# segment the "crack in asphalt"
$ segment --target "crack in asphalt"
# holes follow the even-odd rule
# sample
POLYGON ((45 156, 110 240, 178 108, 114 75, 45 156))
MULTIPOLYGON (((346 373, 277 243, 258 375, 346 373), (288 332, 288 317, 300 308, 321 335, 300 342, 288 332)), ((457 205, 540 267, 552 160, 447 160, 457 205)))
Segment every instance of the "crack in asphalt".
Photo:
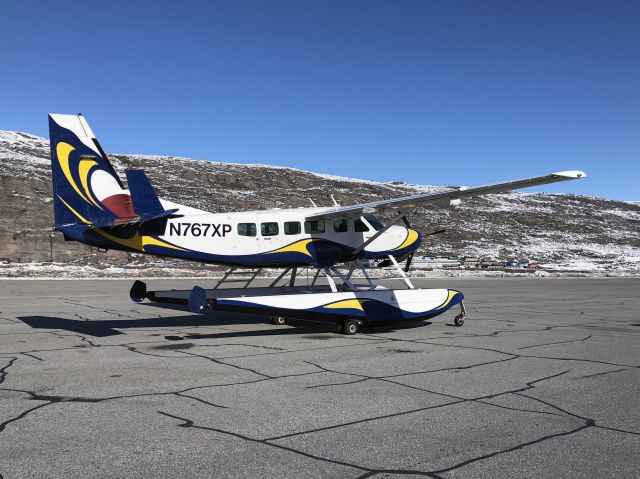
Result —
MULTIPOLYGON (((424 344, 455 348, 476 350, 496 353, 515 356, 521 358, 528 358, 545 359, 561 361, 573 361, 607 365, 614 366, 639 369, 640 365, 623 364, 605 361, 581 358, 565 357, 558 357, 522 354, 518 354, 491 348, 443 343, 436 342, 419 339, 411 339, 389 338, 384 336, 380 336, 391 341, 424 344)), ((584 341, 584 338, 576 340, 568 341, 566 342, 579 342, 584 341)))
MULTIPOLYGON (((464 370, 511 361, 520 358, 534 358, 561 361, 573 361, 613 366, 619 369, 581 376, 573 379, 591 378, 639 368, 640 366, 590 359, 542 356, 502 351, 498 349, 443 343, 436 340, 492 337, 509 333, 536 332, 594 324, 582 322, 575 325, 546 325, 541 329, 520 329, 498 330, 485 334, 459 334, 417 339, 402 339, 372 334, 357 338, 357 344, 346 344, 304 349, 291 349, 234 343, 212 344, 196 344, 197 347, 243 346, 251 348, 273 350, 250 354, 216 357, 175 349, 175 354, 167 355, 156 354, 140 349, 141 345, 156 344, 162 341, 139 341, 117 344, 98 344, 81 333, 63 334, 59 330, 30 333, 8 333, 0 335, 23 334, 50 334, 64 340, 75 338, 83 344, 70 347, 0 353, 0 358, 9 362, 0 369, 0 385, 4 384, 9 374, 9 370, 19 359, 18 354, 41 362, 46 361, 33 353, 56 351, 66 351, 81 348, 123 348, 133 353, 155 357, 177 359, 201 359, 225 367, 255 375, 255 379, 221 384, 199 385, 174 391, 166 391, 99 397, 44 395, 33 391, 0 387, 0 390, 17 392, 29 395, 28 400, 44 402, 0 423, 0 432, 34 412, 51 405, 66 402, 93 403, 130 398, 171 395, 196 402, 205 406, 223 410, 231 407, 202 399, 188 393, 204 389, 246 385, 286 378, 328 373, 358 378, 349 382, 310 385, 304 388, 337 387, 370 381, 378 381, 447 398, 447 402, 429 406, 260 439, 231 431, 199 424, 190 419, 160 411, 156 413, 182 422, 177 427, 201 429, 276 448, 314 460, 353 469, 359 478, 372 477, 381 474, 411 475, 437 478, 474 463, 519 450, 551 439, 573 435, 589 428, 593 428, 638 436, 640 432, 601 425, 594 419, 578 415, 550 402, 525 393, 536 388, 536 384, 567 374, 569 370, 530 381, 520 388, 469 398, 457 396, 402 383, 399 379, 416 375, 448 371, 464 370), (349 462, 332 459, 273 442, 340 428, 447 407, 464 403, 476 403, 508 410, 534 414, 546 414, 582 423, 569 430, 546 435, 502 449, 473 457, 444 468, 431 470, 403 469, 376 469, 349 462), (400 342, 484 351, 507 356, 502 358, 460 366, 456 366, 377 376, 333 370, 310 361, 302 361, 318 370, 294 374, 272 375, 253 368, 230 363, 228 359, 247 358, 349 347, 361 347, 400 342), (506 406, 489 401, 507 395, 514 395, 543 405, 553 411, 543 411, 506 406)), ((577 339, 543 343, 518 347, 514 351, 539 347, 588 341, 596 334, 606 334, 599 332, 577 339)), ((80 305, 125 319, 140 319, 116 311, 87 305, 80 302, 67 301, 76 306, 80 305)), ((181 329, 155 328, 148 331, 173 331, 181 334, 198 326, 189 326, 181 329)), ((93 321, 76 312, 76 317, 85 322, 93 321)), ((187 334, 188 339, 208 339, 192 335, 187 334)), ((235 329, 219 327, 218 329, 241 332, 235 329)), ((131 309, 133 314, 141 314, 131 309)), ((0 318, 15 323, 7 318, 0 318)))
POLYGON ((14 357, 10 357, 5 359, 9 359, 8 364, 1 368, 0 369, 0 384, 4 383, 5 380, 8 374, 8 370, 15 362, 18 358, 14 357))
POLYGON ((593 337, 593 335, 589 335, 585 337, 585 338, 573 340, 561 341, 546 343, 531 345, 518 348, 515 350, 519 350, 526 349, 540 347, 552 345, 563 344, 582 342, 586 341, 593 337))
MULTIPOLYGON (((269 447, 275 448, 298 455, 317 461, 328 463, 366 472, 367 474, 383 472, 392 472, 398 474, 409 474, 430 477, 434 477, 430 474, 422 471, 405 470, 401 469, 395 470, 378 470, 372 469, 344 461, 331 459, 299 450, 291 447, 273 443, 268 439, 258 439, 238 433, 208 426, 198 425, 192 420, 161 411, 157 411, 158 414, 183 422, 176 427, 190 428, 214 432, 233 437, 249 442, 265 445, 269 447)), ((360 477, 368 477, 366 476, 357 476, 360 477)))
POLYGON ((442 474, 456 470, 474 463, 522 449, 529 446, 541 443, 554 438, 571 435, 591 427, 591 424, 585 424, 571 430, 547 435, 534 440, 529 441, 518 444, 512 447, 503 449, 469 459, 449 467, 431 471, 432 477, 440 478, 442 474))
POLYGON ((627 371, 627 368, 618 368, 620 369, 616 369, 587 375, 580 376, 572 379, 576 380, 581 379, 585 379, 602 376, 610 374, 613 374, 618 372, 627 371))
MULTIPOLYGON (((474 457, 445 468, 426 471, 422 470, 402 469, 381 469, 371 468, 310 453, 274 442, 283 439, 335 429, 387 418, 402 416, 428 410, 447 407, 466 402, 477 402, 477 399, 463 399, 437 405, 373 417, 305 431, 260 439, 218 428, 196 424, 193 420, 161 411, 156 411, 161 415, 181 421, 178 427, 201 429, 235 437, 247 441, 275 447, 289 452, 320 461, 343 466, 365 472, 357 478, 366 478, 381 474, 415 475, 436 478, 440 478, 442 474, 453 471, 473 463, 511 452, 555 438, 574 434, 590 427, 597 427, 595 420, 581 417, 559 408, 555 408, 571 417, 584 420, 585 423, 571 430, 546 435, 539 438, 523 442, 511 447, 474 457)), ((527 382, 525 387, 510 391, 506 391, 491 395, 484 396, 483 398, 491 398, 509 394, 516 394, 520 391, 535 389, 536 384, 565 374, 570 371, 563 372, 537 379, 527 382)), ((523 411, 516 408, 514 410, 523 411)))
POLYGON ((595 419, 585 417, 568 411, 548 401, 545 401, 536 397, 524 394, 522 392, 518 392, 517 395, 539 402, 547 406, 557 410, 568 416, 570 416, 580 420, 582 420, 589 424, 589 427, 594 427, 632 435, 640 435, 640 432, 622 429, 599 425, 595 419))
MULTIPOLYGON (((373 377, 363 376, 368 379, 385 381, 397 385, 455 399, 456 400, 446 403, 414 409, 402 412, 376 416, 364 419, 310 430, 297 432, 270 438, 267 440, 276 440, 318 432, 366 422, 420 412, 427 410, 436 409, 456 404, 468 402, 478 402, 483 399, 488 399, 497 397, 515 392, 523 391, 534 388, 537 383, 557 377, 567 373, 567 371, 559 373, 527 382, 525 387, 499 393, 483 396, 476 398, 464 398, 428 390, 393 381, 373 377)), ((340 374, 352 374, 350 373, 343 373, 324 368, 328 372, 334 372, 340 374)), ((492 406, 496 406, 494 404, 486 403, 492 406)), ((315 365, 321 368, 323 366, 315 365)))
MULTIPOLYGON (((458 370, 467 370, 477 367, 510 361, 518 358, 515 354, 511 357, 492 361, 481 362, 465 366, 455 366, 443 368, 416 371, 409 373, 401 373, 389 375, 375 376, 366 376, 355 373, 354 374, 326 369, 329 372, 340 374, 347 374, 357 376, 361 376, 363 379, 348 383, 331 383, 308 386, 307 389, 335 386, 340 386, 346 384, 352 384, 366 380, 385 379, 402 377, 439 372, 458 370)), ((318 367, 322 367, 310 361, 303 361, 318 367)))

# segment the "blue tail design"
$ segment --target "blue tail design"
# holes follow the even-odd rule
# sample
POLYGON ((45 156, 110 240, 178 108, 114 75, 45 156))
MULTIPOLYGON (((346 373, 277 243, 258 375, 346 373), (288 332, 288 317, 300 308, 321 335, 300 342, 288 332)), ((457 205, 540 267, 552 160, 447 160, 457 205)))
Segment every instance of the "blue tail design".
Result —
POLYGON ((134 215, 129 196, 86 121, 82 115, 68 115, 50 114, 49 123, 55 228, 59 230, 67 226, 99 224, 134 215))

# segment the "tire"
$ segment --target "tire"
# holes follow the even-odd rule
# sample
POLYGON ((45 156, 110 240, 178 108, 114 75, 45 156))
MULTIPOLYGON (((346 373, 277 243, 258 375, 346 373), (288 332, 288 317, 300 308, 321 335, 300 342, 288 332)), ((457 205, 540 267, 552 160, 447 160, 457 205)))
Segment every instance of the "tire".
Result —
POLYGON ((342 326, 342 330, 343 334, 348 335, 354 335, 358 332, 359 328, 359 324, 355 321, 351 320, 346 320, 342 326))
POLYGON ((460 315, 459 315, 455 317, 454 321, 454 325, 459 327, 463 326, 465 318, 460 315))
POLYGON ((286 318, 281 316, 272 316, 270 320, 271 324, 276 325, 285 325, 286 323, 286 318))

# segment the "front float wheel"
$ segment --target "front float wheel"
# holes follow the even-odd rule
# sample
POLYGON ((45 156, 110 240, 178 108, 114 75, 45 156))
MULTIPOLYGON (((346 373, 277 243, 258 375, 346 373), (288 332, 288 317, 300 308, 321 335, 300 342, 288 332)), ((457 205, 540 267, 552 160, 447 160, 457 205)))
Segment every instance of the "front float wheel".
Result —
POLYGON ((343 323, 342 328, 342 333, 346 335, 354 335, 358 332, 359 328, 359 324, 355 321, 351 320, 348 320, 343 323))
POLYGON ((461 313, 460 315, 457 315, 454 319, 454 325, 459 327, 463 326, 464 322, 464 317, 461 313))
POLYGON ((270 319, 271 324, 276 325, 285 325, 286 323, 286 318, 282 316, 272 316, 270 319))

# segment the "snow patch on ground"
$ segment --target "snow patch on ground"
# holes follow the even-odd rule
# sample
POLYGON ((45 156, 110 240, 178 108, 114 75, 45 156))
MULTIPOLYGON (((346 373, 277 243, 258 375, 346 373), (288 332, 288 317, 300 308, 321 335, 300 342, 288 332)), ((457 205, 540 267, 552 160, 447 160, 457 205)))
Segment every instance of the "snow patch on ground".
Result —
MULTIPOLYGON (((127 279, 181 278, 208 279, 220 278, 224 274, 225 268, 211 267, 191 268, 159 263, 149 265, 137 264, 101 267, 64 263, 16 263, 0 262, 0 278, 5 279, 127 279)), ((553 269, 543 271, 521 270, 504 271, 492 270, 452 270, 448 269, 412 270, 409 276, 417 278, 501 278, 576 277, 640 277, 640 271, 605 270, 595 263, 584 261, 576 261, 565 266, 555 265, 553 269)), ((367 270, 373 281, 394 279, 398 284, 391 287, 404 288, 403 283, 397 277, 397 271, 387 268, 367 270)), ((316 269, 300 269, 298 276, 300 282, 306 277, 313 278, 316 269)), ((283 270, 273 269, 263 271, 260 278, 273 278, 279 275, 283 270)), ((362 273, 358 271, 354 273, 354 279, 363 279, 362 273)))

